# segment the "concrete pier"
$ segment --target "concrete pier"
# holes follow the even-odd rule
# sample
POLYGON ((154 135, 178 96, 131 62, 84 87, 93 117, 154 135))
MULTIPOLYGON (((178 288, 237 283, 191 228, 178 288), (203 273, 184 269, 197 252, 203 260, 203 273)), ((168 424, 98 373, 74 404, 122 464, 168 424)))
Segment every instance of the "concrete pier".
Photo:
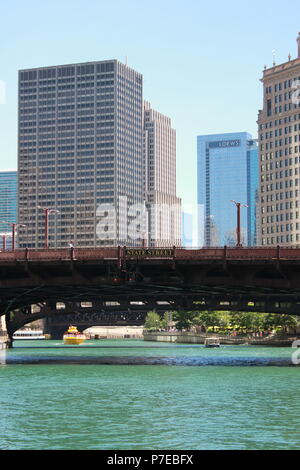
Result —
POLYGON ((9 339, 7 335, 6 328, 5 317, 6 316, 2 315, 0 317, 0 350, 7 349, 8 349, 8 341, 9 339))

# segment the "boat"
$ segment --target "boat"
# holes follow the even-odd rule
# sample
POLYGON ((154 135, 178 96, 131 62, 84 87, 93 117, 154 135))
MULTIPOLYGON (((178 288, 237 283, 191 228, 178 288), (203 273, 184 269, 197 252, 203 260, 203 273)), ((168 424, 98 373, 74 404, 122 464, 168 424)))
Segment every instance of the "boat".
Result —
POLYGON ((63 338, 64 344, 68 344, 77 345, 81 344, 86 340, 86 336, 78 331, 77 327, 75 326, 70 325, 67 331, 64 333, 63 338))
POLYGON ((204 343, 205 347, 211 348, 216 347, 220 347, 220 342, 219 338, 215 337, 206 337, 204 343))
POLYGON ((27 328, 25 329, 20 329, 16 331, 13 335, 13 340, 42 340, 46 339, 46 336, 44 335, 42 330, 36 330, 27 328))

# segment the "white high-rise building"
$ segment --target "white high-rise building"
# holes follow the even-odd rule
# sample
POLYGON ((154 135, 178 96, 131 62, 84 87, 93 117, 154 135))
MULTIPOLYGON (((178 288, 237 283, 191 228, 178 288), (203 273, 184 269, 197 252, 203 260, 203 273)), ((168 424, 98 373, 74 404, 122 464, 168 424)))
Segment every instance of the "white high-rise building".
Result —
POLYGON ((144 101, 144 149, 145 199, 148 212, 148 225, 145 235, 145 240, 148 246, 181 246, 181 199, 176 196, 176 132, 171 126, 171 119, 151 108, 150 102, 144 101))

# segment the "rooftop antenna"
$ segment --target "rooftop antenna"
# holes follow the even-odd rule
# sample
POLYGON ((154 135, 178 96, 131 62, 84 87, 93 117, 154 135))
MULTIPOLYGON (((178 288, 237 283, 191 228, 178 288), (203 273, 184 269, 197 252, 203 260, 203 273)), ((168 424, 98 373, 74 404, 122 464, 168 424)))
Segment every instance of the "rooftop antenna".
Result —
POLYGON ((275 58, 276 52, 276 51, 274 48, 272 52, 273 56, 273 66, 277 65, 276 64, 275 58))

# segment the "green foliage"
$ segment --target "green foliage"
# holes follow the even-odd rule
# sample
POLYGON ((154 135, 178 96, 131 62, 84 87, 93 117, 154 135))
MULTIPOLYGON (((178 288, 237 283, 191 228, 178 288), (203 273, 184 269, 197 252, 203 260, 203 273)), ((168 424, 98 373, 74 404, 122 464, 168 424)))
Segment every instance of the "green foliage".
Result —
POLYGON ((161 327, 163 330, 167 330, 170 325, 171 321, 172 321, 173 315, 174 312, 168 311, 166 311, 161 321, 161 327))
POLYGON ((154 331, 159 330, 162 326, 162 322, 160 316, 154 311, 149 311, 147 314, 144 326, 145 329, 149 331, 154 331))
POLYGON ((298 323, 298 317, 290 315, 278 314, 265 314, 264 321, 264 328, 268 330, 276 329, 277 330, 284 330, 289 327, 296 327, 298 323))
POLYGON ((285 330, 289 327, 295 328, 299 324, 300 320, 297 316, 278 314, 272 314, 252 312, 203 311, 199 312, 182 310, 172 312, 166 311, 162 319, 157 312, 153 311, 148 312, 145 322, 144 328, 149 331, 156 331, 160 329, 167 330, 170 325, 171 318, 174 321, 176 329, 180 331, 184 330, 188 331, 194 326, 200 326, 207 331, 229 332, 234 330, 241 334, 245 334, 276 330, 277 331, 285 330))
POLYGON ((299 323, 298 317, 290 315, 260 313, 256 312, 237 312, 215 311, 206 311, 196 312, 184 311, 174 312, 173 317, 176 329, 181 330, 185 329, 189 331, 192 326, 200 326, 209 331, 209 330, 221 332, 232 331, 234 330, 240 333, 245 334, 276 330, 276 331, 285 330, 289 327, 296 327, 299 323))
POLYGON ((211 311, 202 311, 197 314, 194 319, 194 325, 198 325, 203 326, 206 330, 210 328, 211 328, 214 332, 216 327, 220 327, 222 324, 222 327, 226 328, 228 326, 225 319, 225 316, 222 317, 223 312, 211 311))
POLYGON ((173 312, 173 321, 174 319, 176 329, 180 331, 185 330, 189 331, 191 327, 195 324, 195 318, 197 314, 197 312, 181 310, 179 311, 173 312))

